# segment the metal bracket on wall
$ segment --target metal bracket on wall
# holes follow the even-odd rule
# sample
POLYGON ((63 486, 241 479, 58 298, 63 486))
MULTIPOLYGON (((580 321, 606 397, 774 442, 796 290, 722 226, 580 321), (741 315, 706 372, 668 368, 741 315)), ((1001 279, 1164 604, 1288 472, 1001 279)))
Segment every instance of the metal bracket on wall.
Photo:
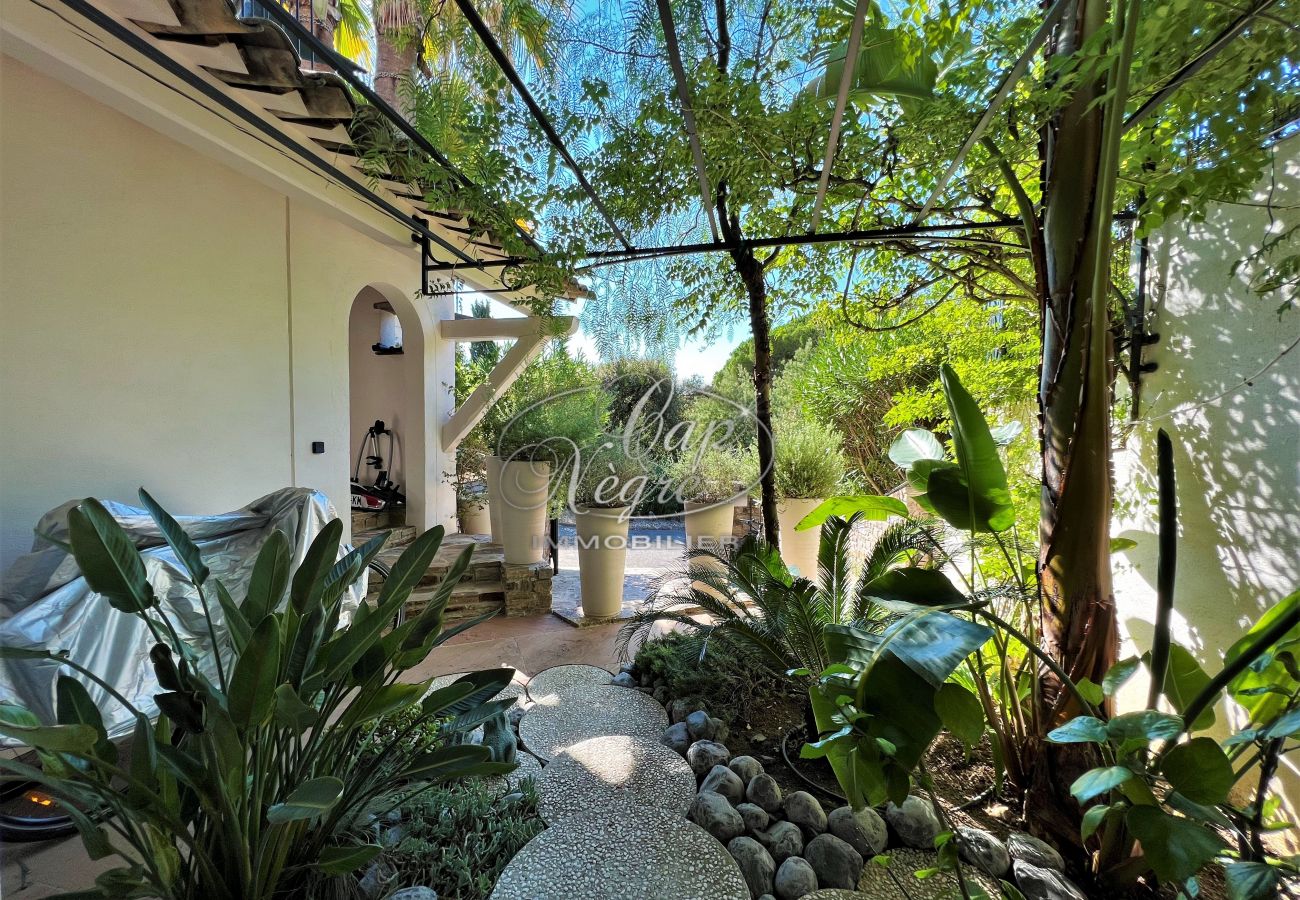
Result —
MULTIPOLYGON (((431 242, 427 233, 417 232, 412 232, 412 240, 421 249, 421 296, 432 296, 434 292, 430 280, 431 268, 436 262, 431 252, 431 242)), ((413 217, 415 221, 427 231, 429 224, 428 220, 418 217, 413 217)))
POLYGON ((1127 348, 1129 357, 1125 372, 1130 387, 1131 401, 1129 417, 1130 422, 1136 422, 1139 416, 1141 393, 1141 380, 1143 375, 1156 371, 1159 363, 1143 361, 1143 349, 1158 342, 1161 335, 1146 330, 1148 272, 1149 268, 1149 252, 1148 239, 1144 236, 1138 240, 1138 269, 1135 294, 1132 304, 1127 304, 1123 332, 1117 352, 1127 348))

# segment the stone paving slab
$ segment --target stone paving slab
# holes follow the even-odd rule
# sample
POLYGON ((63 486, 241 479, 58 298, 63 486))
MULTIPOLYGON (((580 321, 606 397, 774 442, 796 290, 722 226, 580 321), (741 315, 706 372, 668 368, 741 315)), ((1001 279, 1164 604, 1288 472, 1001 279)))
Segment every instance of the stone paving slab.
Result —
POLYGON ((555 756, 542 772, 539 784, 539 813, 548 824, 589 815, 592 810, 612 811, 623 810, 631 818, 648 809, 684 816, 696 793, 696 780, 691 767, 681 756, 660 743, 622 735, 612 735, 579 742, 555 756))
POLYGON ((559 694, 532 694, 534 701, 519 723, 519 736, 525 748, 547 762, 567 748, 591 738, 613 735, 639 737, 651 742, 658 741, 668 724, 667 713, 659 703, 639 691, 612 685, 595 685, 584 688, 571 688, 559 694))
POLYGON ((546 700, 549 697, 596 686, 609 685, 614 675, 607 670, 596 666, 580 664, 571 664, 551 667, 540 672, 530 678, 527 683, 529 697, 536 702, 556 702, 546 700))
POLYGON ((505 868, 491 896, 491 900, 749 900, 750 894, 738 867, 725 848, 702 829, 677 816, 647 808, 639 819, 603 811, 584 818, 568 819, 543 831, 525 846, 505 868))

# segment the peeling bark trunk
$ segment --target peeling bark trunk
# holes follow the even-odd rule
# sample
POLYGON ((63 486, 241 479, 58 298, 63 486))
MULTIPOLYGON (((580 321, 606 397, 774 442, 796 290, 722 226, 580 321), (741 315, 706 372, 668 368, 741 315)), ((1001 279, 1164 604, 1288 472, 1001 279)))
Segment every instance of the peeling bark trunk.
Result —
MULTIPOLYGON (((1042 357, 1039 394, 1042 462, 1040 585, 1042 594, 1041 644, 1075 682, 1085 677, 1098 684, 1117 656, 1118 638, 1110 567, 1109 534, 1112 495, 1110 403, 1111 353, 1106 297, 1092 297, 1097 269, 1109 265, 1105 246, 1098 246, 1098 209, 1096 193, 1102 155, 1103 107, 1093 101, 1105 91, 1102 77, 1083 83, 1049 126, 1045 139, 1045 185, 1042 217, 1046 283, 1041 285, 1042 357)), ((1092 761, 1048 743, 1039 747, 1030 795, 1035 823, 1059 840, 1078 844, 1077 805, 1068 794, 1068 784, 1092 761)), ((1054 55, 1072 55, 1108 22, 1107 0, 1077 0, 1050 52, 1054 55)), ((1039 719, 1045 733, 1080 712, 1068 691, 1048 677, 1038 698, 1039 719)))

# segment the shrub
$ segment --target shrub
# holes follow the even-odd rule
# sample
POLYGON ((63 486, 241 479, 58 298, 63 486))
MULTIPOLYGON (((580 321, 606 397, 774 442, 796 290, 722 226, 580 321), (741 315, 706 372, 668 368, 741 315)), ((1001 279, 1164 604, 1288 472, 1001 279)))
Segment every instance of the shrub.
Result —
POLYGON ((525 779, 517 790, 503 797, 493 781, 474 779, 453 786, 433 789, 402 807, 401 839, 378 859, 392 887, 419 885, 430 887, 444 900, 486 900, 508 862, 546 826, 537 813, 538 796, 532 779, 525 779))
POLYGON ((724 637, 709 642, 707 652, 701 654, 704 645, 699 636, 690 632, 671 632, 663 636, 646 640, 635 655, 635 664, 639 672, 649 673, 653 679, 663 679, 671 697, 704 700, 711 714, 729 723, 750 722, 775 699, 790 692, 783 681, 772 678, 771 673, 724 637))
MULTIPOLYGON (((682 398, 670 367, 663 361, 623 358, 601 367, 598 374, 602 388, 610 398, 610 420, 612 430, 621 432, 630 420, 634 411, 644 398, 649 397, 643 405, 639 428, 648 428, 647 440, 652 439, 659 424, 665 434, 682 421, 682 398)), ((661 440, 653 443, 663 444, 661 440)))
POLYGON ((684 499, 702 502, 717 502, 748 493, 758 481, 758 465, 755 451, 751 448, 711 447, 702 451, 688 449, 669 467, 670 476, 679 489, 684 499))
POLYGON ((625 452, 620 435, 611 435, 603 438, 592 451, 582 455, 580 468, 572 474, 570 486, 572 508, 615 508, 637 504, 639 494, 653 473, 647 471, 642 461, 625 452))
POLYGON ((845 457, 840 447, 841 437, 832 427, 806 420, 788 418, 776 424, 774 473, 778 495, 784 498, 801 499, 823 499, 832 495, 840 485, 845 475, 845 457))
POLYGON ((530 366, 508 390, 483 421, 490 451, 506 460, 552 462, 559 469, 571 461, 574 450, 591 446, 604 431, 609 417, 609 398, 600 387, 590 366, 559 348, 553 350, 530 366))
POLYGON ((141 497, 196 593, 215 644, 217 631, 207 611, 209 599, 221 605, 228 644, 215 662, 216 684, 201 673, 193 649, 176 634, 168 605, 155 593, 139 550, 98 500, 88 499, 69 512, 70 550, 89 586, 118 611, 139 617, 155 637, 150 656, 160 687, 156 724, 85 666, 55 651, 0 646, 0 658, 42 659, 75 672, 127 707, 136 721, 129 764, 107 738, 100 712, 82 680, 70 675, 58 676, 57 724, 44 722, 18 705, 0 702, 0 732, 37 749, 42 769, 0 758, 0 773, 40 783, 65 805, 93 859, 117 855, 127 864, 101 873, 90 896, 268 900, 301 890, 306 877, 345 875, 366 865, 382 848, 347 839, 381 799, 392 806, 438 780, 511 771, 512 765, 489 762, 488 748, 451 745, 454 737, 501 713, 512 701, 488 701, 511 679, 510 668, 474 673, 439 691, 397 680, 444 640, 441 618, 451 591, 469 564, 471 547, 456 560, 420 615, 391 630, 388 626, 426 572, 443 539, 441 526, 418 537, 395 563, 373 607, 362 605, 349 625, 338 629, 343 594, 382 547, 386 534, 338 559, 342 522, 328 522, 291 574, 288 539, 276 530, 259 551, 244 601, 237 603, 203 563, 198 549, 178 523, 141 490, 141 497), (360 752, 377 718, 412 709, 411 723, 424 736, 391 743, 378 754, 360 752))

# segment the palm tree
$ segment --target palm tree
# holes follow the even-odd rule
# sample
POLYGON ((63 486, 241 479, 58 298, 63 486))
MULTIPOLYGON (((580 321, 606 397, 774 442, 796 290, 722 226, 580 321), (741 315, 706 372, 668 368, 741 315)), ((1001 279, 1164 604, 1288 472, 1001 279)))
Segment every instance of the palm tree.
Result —
MULTIPOLYGON (((450 0, 375 0, 375 14, 378 54, 375 83, 376 91, 391 104, 398 104, 399 86, 403 79, 417 72, 428 80, 474 81, 466 76, 484 61, 484 48, 455 3, 450 0)), ((477 12, 494 32, 507 55, 513 59, 525 56, 541 69, 549 62, 547 46, 551 26, 550 15, 558 9, 558 4, 543 0, 542 4, 528 0, 493 0, 476 5, 477 12)))
POLYGON ((887 527, 858 568, 850 565, 849 538, 861 516, 829 518, 822 527, 817 582, 792 576, 774 547, 752 537, 745 539, 730 558, 704 549, 690 552, 685 566, 660 578, 653 596, 620 630, 617 644, 621 654, 647 636, 656 623, 671 622, 701 637, 703 656, 712 640, 724 640, 737 649, 751 654, 777 677, 806 685, 814 681, 830 663, 823 636, 829 625, 853 625, 878 633, 895 617, 872 596, 871 583, 885 573, 903 566, 935 567, 948 560, 936 529, 926 520, 906 519, 887 527))

